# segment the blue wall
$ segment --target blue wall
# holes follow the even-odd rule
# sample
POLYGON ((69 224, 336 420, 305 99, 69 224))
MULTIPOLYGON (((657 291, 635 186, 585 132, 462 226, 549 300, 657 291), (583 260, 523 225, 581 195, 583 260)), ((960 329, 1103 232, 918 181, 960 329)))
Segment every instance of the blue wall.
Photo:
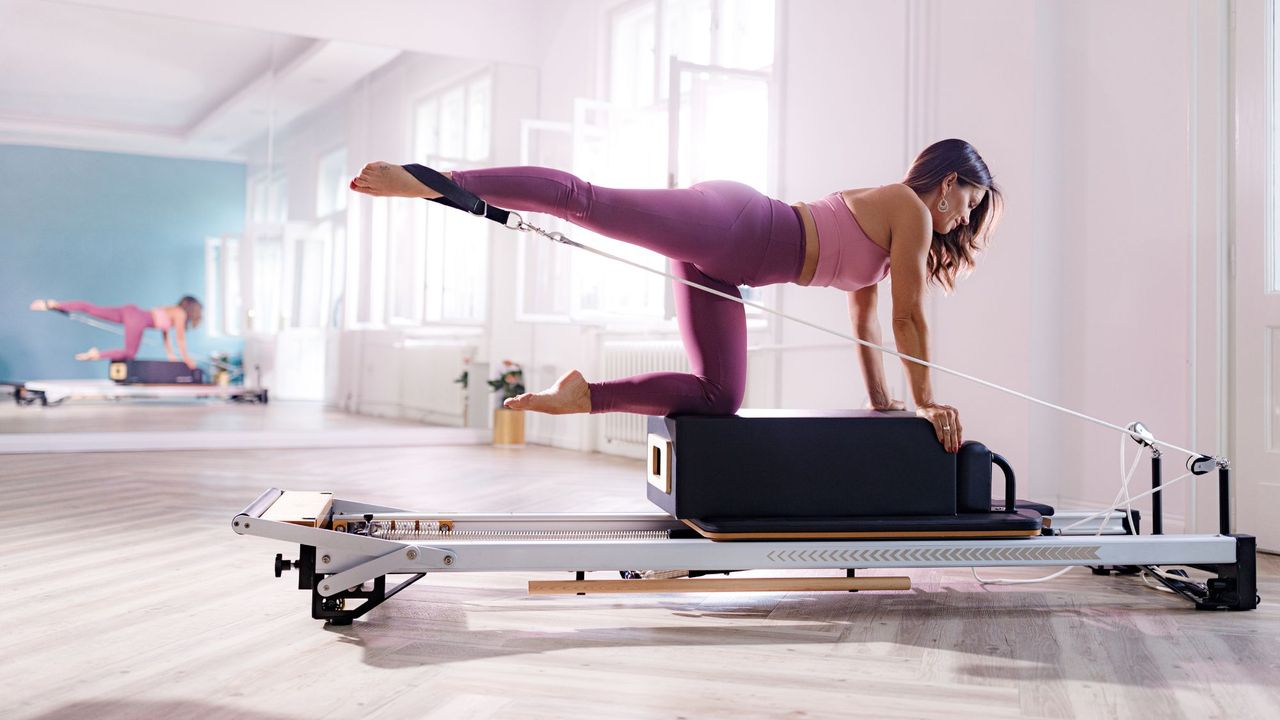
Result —
MULTIPOLYGON (((204 237, 242 232, 245 216, 245 166, 232 163, 173 159, 33 147, 0 145, 0 360, 0 380, 68 378, 105 378, 106 362, 81 363, 71 356, 94 345, 103 349, 123 346, 122 337, 73 321, 59 314, 29 312, 28 305, 35 298, 80 299, 101 305, 135 304, 143 308, 174 304, 184 293, 204 297, 204 237)), ((229 338, 208 338, 203 327, 187 334, 191 356, 199 361, 215 349, 240 353, 241 341, 229 338)), ((148 329, 138 357, 164 359, 159 332, 148 329)))

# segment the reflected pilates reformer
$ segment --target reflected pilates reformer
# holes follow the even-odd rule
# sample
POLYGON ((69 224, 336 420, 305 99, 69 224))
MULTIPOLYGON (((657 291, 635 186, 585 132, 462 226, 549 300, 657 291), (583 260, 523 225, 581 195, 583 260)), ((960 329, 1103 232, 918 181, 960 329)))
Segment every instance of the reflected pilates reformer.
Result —
MULTIPOLYGON (((36 380, 10 383, 15 401, 20 406, 55 406, 69 400, 119 401, 124 400, 195 400, 218 399, 244 403, 268 403, 269 391, 259 382, 255 385, 209 382, 203 370, 180 361, 140 360, 131 357, 110 361, 106 380, 69 379, 65 380, 36 380)), ((119 328, 97 320, 92 316, 58 307, 47 307, 48 310, 93 327, 117 334, 123 333, 119 328)), ((213 365, 216 370, 228 370, 225 364, 215 358, 213 365)))
POLYGON ((275 575, 297 569, 299 588, 310 593, 313 618, 346 625, 431 572, 572 572, 574 580, 531 580, 530 594, 643 593, 663 592, 905 590, 911 586, 906 577, 856 577, 855 570, 928 567, 1089 566, 1099 573, 1136 573, 1145 568, 1200 609, 1249 610, 1257 606, 1254 539, 1246 535, 1139 535, 1137 513, 1057 513, 1047 505, 1016 500, 1016 479, 1008 463, 978 443, 968 443, 958 455, 942 452, 925 421, 905 413, 769 413, 722 417, 690 416, 650 419, 650 451, 646 471, 647 495, 666 512, 607 514, 495 514, 424 512, 336 499, 331 493, 267 491, 232 519, 233 531, 298 544, 297 560, 276 555, 275 575), (838 577, 710 578, 705 576, 743 570, 815 570, 837 570, 838 577), (1205 583, 1154 568, 1182 565, 1211 573, 1205 583), (685 570, 688 578, 645 579, 643 575, 685 570), (619 572, 623 579, 587 579, 595 571, 619 572), (1001 468, 1003 482, 993 484, 992 466, 1001 468), (387 582, 393 575, 409 576, 395 586, 387 582))

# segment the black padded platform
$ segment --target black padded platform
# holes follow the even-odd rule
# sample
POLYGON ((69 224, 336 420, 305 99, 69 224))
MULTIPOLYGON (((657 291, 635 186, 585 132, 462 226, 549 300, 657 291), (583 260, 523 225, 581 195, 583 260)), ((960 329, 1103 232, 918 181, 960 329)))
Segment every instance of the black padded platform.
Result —
POLYGON ((173 361, 130 360, 126 361, 113 361, 110 365, 108 371, 109 378, 119 384, 205 384, 203 372, 200 368, 189 369, 184 362, 173 361))
POLYGON ((953 514, 956 510, 955 456, 944 451, 927 421, 905 412, 879 413, 867 411, 744 411, 732 416, 691 415, 649 418, 650 443, 671 441, 667 467, 655 468, 670 481, 670 493, 650 480, 648 498, 676 518, 803 517, 953 514))
POLYGON ((649 418, 649 474, 648 499, 676 518, 796 518, 954 515, 958 512, 989 512, 992 506, 992 463, 1001 467, 1006 479, 1003 497, 1012 498, 1013 474, 1006 462, 979 443, 966 443, 958 454, 946 453, 929 422, 910 412, 752 410, 729 416, 677 416, 649 418))
POLYGON ((1014 513, 1001 512, 971 513, 943 516, 780 518, 689 519, 684 522, 703 536, 718 540, 787 539, 867 539, 960 538, 967 539, 1029 537, 1039 534, 1043 525, 1041 515, 1032 510, 1021 509, 1014 513))

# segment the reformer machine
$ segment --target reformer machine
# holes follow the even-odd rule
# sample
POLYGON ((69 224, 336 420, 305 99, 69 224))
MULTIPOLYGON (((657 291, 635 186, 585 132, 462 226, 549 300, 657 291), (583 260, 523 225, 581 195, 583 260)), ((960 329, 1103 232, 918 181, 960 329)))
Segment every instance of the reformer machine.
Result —
MULTIPOLYGON (((948 567, 1089 566, 1098 574, 1147 572, 1201 609, 1250 610, 1258 605, 1254 537, 1229 533, 1227 466, 1203 456, 1189 467, 1192 474, 1219 473, 1223 524, 1218 535, 1163 535, 1160 505, 1155 504, 1151 534, 1141 536, 1136 512, 1056 513, 1050 506, 1016 500, 1016 479, 1007 461, 972 441, 953 456, 941 450, 927 422, 908 413, 744 413, 729 417, 682 416, 650 419, 646 492, 666 512, 597 514, 487 514, 413 511, 334 498, 331 493, 266 491, 231 520, 234 532, 298 544, 297 559, 275 555, 275 574, 297 569, 299 589, 310 592, 313 618, 346 625, 432 572, 569 571, 575 579, 530 581, 530 594, 756 591, 909 590, 909 577, 856 577, 858 569, 948 567), (746 570, 837 570, 839 577, 713 578, 704 576, 746 570), (1213 574, 1205 583, 1159 566, 1188 566, 1213 574), (1003 474, 1001 498, 992 502, 992 466, 1003 474), (591 571, 616 571, 621 579, 587 579, 591 571), (387 582, 392 575, 409 576, 394 586, 387 582), (688 578, 662 577, 683 570, 688 578)), ((1161 457, 1152 454, 1152 487, 1160 487, 1161 457)))
POLYGON ((579 514, 494 514, 419 512, 334 498, 332 493, 268 490, 232 518, 233 531, 299 545, 297 560, 275 555, 275 576, 296 569, 299 589, 310 593, 313 618, 347 625, 432 572, 572 571, 574 580, 529 582, 530 594, 756 591, 909 590, 909 577, 857 577, 858 569, 1032 566, 1089 567, 1097 574, 1146 574, 1203 610, 1251 610, 1257 607, 1255 538, 1230 532, 1230 462, 1157 440, 1140 422, 1123 427, 820 326, 595 249, 533 226, 517 214, 490 205, 429 168, 411 164, 404 168, 442 196, 435 201, 493 221, 634 266, 927 367, 933 368, 1124 433, 1151 453, 1151 491, 1130 496, 1129 483, 1141 455, 1135 458, 1115 503, 1100 512, 1058 512, 1046 505, 1017 500, 1014 471, 1002 457, 971 441, 953 456, 942 451, 928 422, 909 413, 836 412, 818 413, 743 412, 735 416, 679 416, 650 419, 646 493, 665 513, 579 514), (1184 478, 1217 471, 1220 533, 1164 535, 1161 493, 1184 478), (709 578, 742 570, 837 570, 838 577, 709 578), (1187 474, 1164 484, 1161 446, 1187 453, 1187 474), (1132 501, 1152 495, 1151 534, 1142 535, 1132 501), (1003 475, 1003 497, 993 501, 993 466, 1003 475), (591 571, 618 571, 622 579, 586 579, 591 571), (1210 573, 1208 580, 1194 581, 1181 566, 1210 573), (407 576, 392 586, 388 576, 407 576))

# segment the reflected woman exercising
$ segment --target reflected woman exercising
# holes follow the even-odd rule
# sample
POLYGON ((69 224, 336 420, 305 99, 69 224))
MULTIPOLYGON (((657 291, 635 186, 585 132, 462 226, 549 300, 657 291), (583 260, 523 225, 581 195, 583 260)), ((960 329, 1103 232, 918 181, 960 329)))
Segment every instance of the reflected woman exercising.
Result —
MULTIPOLYGON (((933 144, 918 155, 901 183, 835 192, 815 202, 788 205, 733 181, 702 182, 687 189, 630 190, 599 187, 567 173, 537 166, 446 172, 456 184, 493 204, 510 210, 544 212, 600 234, 653 250, 670 259, 674 275, 740 298, 737 287, 789 283, 833 287, 846 291, 855 335, 874 344, 882 343, 877 311, 877 283, 891 276, 893 329, 898 351, 928 361, 929 347, 923 300, 929 282, 951 290, 958 275, 972 268, 996 227, 1003 200, 983 159, 967 141, 952 139, 933 144)), ((731 414, 740 408, 746 385, 747 332, 743 305, 678 283, 673 286, 679 325, 693 373, 659 372, 589 384, 576 369, 564 375, 549 389, 505 401, 509 408, 556 414, 599 412, 731 414)), ((928 368, 905 360, 918 415, 931 421, 944 448, 954 453, 964 439, 956 408, 935 402, 928 368)), ((352 190, 375 196, 439 198, 401 166, 380 162, 368 164, 351 183, 352 190)), ((905 409, 888 391, 881 352, 864 346, 859 353, 872 409, 905 409)))
POLYGON ((80 301, 34 300, 29 307, 34 311, 57 311, 67 313, 79 313, 102 320, 122 325, 126 346, 120 349, 100 350, 95 347, 74 356, 80 361, 107 360, 131 360, 136 357, 144 332, 148 328, 155 328, 161 331, 167 358, 173 362, 178 359, 170 345, 169 336, 170 328, 174 330, 177 348, 183 362, 190 368, 196 368, 196 363, 188 354, 185 338, 186 329, 198 327, 202 317, 202 304, 194 297, 188 295, 181 298, 176 305, 159 307, 148 310, 144 310, 133 304, 114 307, 103 307, 80 301))

